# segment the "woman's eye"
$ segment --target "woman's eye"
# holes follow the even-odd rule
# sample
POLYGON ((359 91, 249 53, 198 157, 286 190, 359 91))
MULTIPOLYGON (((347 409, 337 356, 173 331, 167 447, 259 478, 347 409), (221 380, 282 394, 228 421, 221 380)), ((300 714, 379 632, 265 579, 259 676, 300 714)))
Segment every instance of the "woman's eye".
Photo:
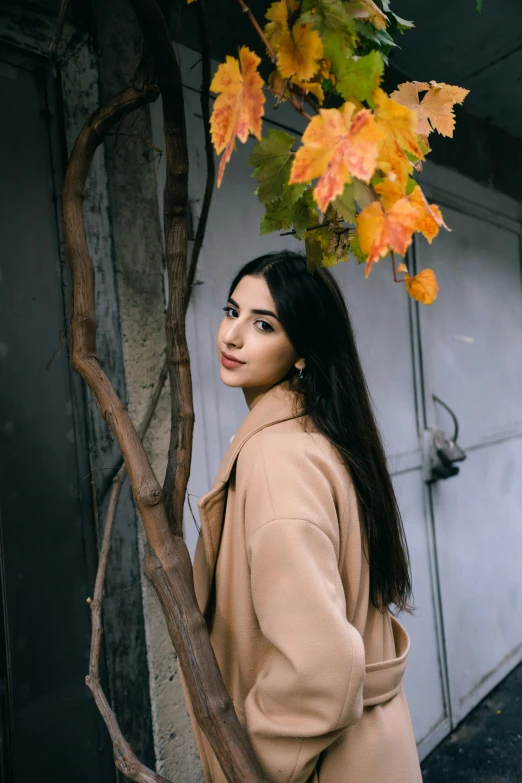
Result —
MULTIPOLYGON (((271 332, 269 331, 274 331, 272 326, 267 322, 263 320, 259 319, 255 322, 260 323, 265 325, 267 328, 260 329, 260 331, 271 332)), ((225 313, 226 313, 229 318, 230 316, 230 311, 237 312, 234 307, 228 306, 226 306, 222 308, 225 313)))

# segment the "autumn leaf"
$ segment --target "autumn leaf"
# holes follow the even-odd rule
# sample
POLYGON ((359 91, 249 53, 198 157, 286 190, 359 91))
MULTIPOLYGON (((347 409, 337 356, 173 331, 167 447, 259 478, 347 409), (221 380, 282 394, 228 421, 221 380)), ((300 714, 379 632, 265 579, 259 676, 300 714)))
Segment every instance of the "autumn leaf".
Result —
POLYGON ((376 122, 384 129, 387 135, 393 138, 401 149, 408 152, 416 158, 424 160, 424 155, 417 137, 417 116, 414 111, 391 99, 382 89, 378 88, 372 96, 376 106, 375 113, 376 122))
POLYGON ((434 204, 429 204, 419 185, 410 179, 404 188, 397 180, 384 179, 384 181, 375 185, 374 190, 379 194, 384 210, 389 211, 398 200, 405 198, 415 208, 417 219, 414 230, 423 234, 430 244, 442 225, 449 230, 444 221, 439 207, 434 204))
POLYGON ((275 47, 278 43, 281 35, 288 32, 288 15, 296 10, 298 4, 298 0, 280 0, 271 4, 264 17, 270 21, 265 25, 264 31, 265 35, 270 43, 275 47))
POLYGON ((215 101, 210 123, 212 141, 218 155, 224 150, 220 163, 217 181, 218 188, 221 183, 225 167, 235 146, 236 136, 243 144, 247 139, 250 132, 261 139, 261 121, 265 99, 262 89, 264 81, 256 69, 261 59, 246 47, 242 46, 239 51, 239 61, 231 56, 227 56, 226 61, 219 66, 210 86, 210 90, 219 94, 215 101))
POLYGON ((344 58, 342 66, 338 70, 335 90, 347 100, 355 98, 361 101, 369 101, 373 93, 379 86, 384 68, 384 61, 379 51, 372 51, 368 55, 357 58, 344 58))
POLYGON ((309 23, 317 30, 323 42, 325 55, 331 62, 333 71, 337 75, 337 68, 343 57, 352 55, 357 45, 357 37, 354 21, 348 10, 348 4, 340 0, 316 0, 311 8, 304 9, 299 19, 300 23, 309 23))
POLYGON ((289 182, 294 183, 308 182, 314 179, 319 178, 314 190, 314 195, 320 209, 324 212, 330 202, 343 192, 345 184, 350 182, 352 176, 368 183, 374 173, 380 141, 382 136, 369 109, 360 110, 353 118, 354 105, 346 102, 341 109, 321 109, 319 115, 314 116, 308 125, 302 137, 303 145, 295 154, 289 182))
POLYGON ((434 204, 429 204, 420 187, 416 184, 411 194, 407 197, 411 205, 416 209, 417 215, 417 220, 415 230, 423 234, 430 244, 435 236, 437 235, 441 226, 450 230, 444 221, 440 210, 438 206, 434 204))
POLYGON ((412 277, 409 274, 405 264, 400 264, 397 268, 397 272, 404 272, 405 276, 404 280, 406 289, 410 296, 424 304, 431 305, 437 297, 439 287, 434 273, 432 269, 427 269, 423 270, 416 275, 412 277))
POLYGON ((255 146, 249 159, 249 165, 254 167, 253 175, 258 181, 257 195, 260 202, 264 204, 285 197, 290 203, 296 200, 305 189, 305 185, 288 185, 293 155, 290 149, 296 138, 285 132, 277 129, 269 129, 267 137, 262 138, 255 146))
POLYGON ((403 256, 412 240, 412 236, 418 216, 416 209, 411 205, 407 199, 403 198, 396 202, 390 210, 384 210, 380 201, 375 201, 364 209, 357 217, 357 234, 362 252, 368 255, 365 277, 369 275, 373 263, 378 261, 392 250, 403 256))
POLYGON ((350 5, 350 12, 353 18, 362 19, 366 19, 378 30, 383 30, 387 27, 388 20, 384 13, 381 10, 372 0, 357 0, 356 2, 350 5))
POLYGON ((436 130, 444 136, 453 136, 455 121, 453 109, 454 104, 460 104, 469 92, 467 89, 433 81, 429 83, 412 81, 400 84, 390 97, 402 105, 414 111, 418 119, 418 133, 427 137, 432 130, 436 130), (419 93, 425 91, 425 95, 420 100, 419 93))
POLYGON ((404 187, 413 170, 413 165, 401 148, 393 135, 387 134, 383 139, 380 146, 377 164, 377 168, 389 177, 394 176, 404 187))
POLYGON ((395 203, 406 195, 405 188, 401 182, 397 177, 391 178, 393 179, 387 178, 382 182, 374 185, 375 192, 379 194, 382 205, 385 210, 390 210, 395 203))
POLYGON ((274 46, 276 52, 278 69, 283 78, 289 78, 294 75, 302 81, 308 81, 318 72, 319 62, 323 57, 323 46, 320 36, 310 25, 297 23, 293 26, 291 31, 285 30, 281 32, 274 46))

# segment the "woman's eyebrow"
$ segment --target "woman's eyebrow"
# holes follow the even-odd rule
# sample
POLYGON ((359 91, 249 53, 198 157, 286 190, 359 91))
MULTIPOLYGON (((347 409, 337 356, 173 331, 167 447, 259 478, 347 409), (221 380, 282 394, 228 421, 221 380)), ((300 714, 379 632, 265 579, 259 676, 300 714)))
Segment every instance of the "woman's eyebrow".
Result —
MULTIPOLYGON (((279 321, 278 317, 273 312, 269 310, 259 309, 253 309, 250 311, 254 314, 258 314, 267 315, 274 317, 274 318, 279 321)), ((233 306, 239 310, 240 308, 237 302, 231 298, 227 299, 233 306)))

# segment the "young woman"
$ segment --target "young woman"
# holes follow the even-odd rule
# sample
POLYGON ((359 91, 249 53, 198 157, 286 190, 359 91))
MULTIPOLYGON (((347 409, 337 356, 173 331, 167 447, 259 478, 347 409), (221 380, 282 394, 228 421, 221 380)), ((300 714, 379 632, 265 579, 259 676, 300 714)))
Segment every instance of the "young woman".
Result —
MULTIPOLYGON (((304 256, 287 250, 262 256, 243 266, 232 282, 216 341, 221 380, 228 386, 242 388, 249 411, 230 444, 211 490, 198 503, 202 526, 193 566, 197 600, 208 624, 212 645, 234 706, 269 782, 280 783, 420 783, 421 775, 407 702, 402 682, 409 649, 409 636, 388 608, 408 609, 411 592, 409 560, 402 524, 344 299, 334 278, 325 267, 309 274, 304 256)), ((207 741, 191 715, 207 782, 224 783, 225 777, 207 741)))

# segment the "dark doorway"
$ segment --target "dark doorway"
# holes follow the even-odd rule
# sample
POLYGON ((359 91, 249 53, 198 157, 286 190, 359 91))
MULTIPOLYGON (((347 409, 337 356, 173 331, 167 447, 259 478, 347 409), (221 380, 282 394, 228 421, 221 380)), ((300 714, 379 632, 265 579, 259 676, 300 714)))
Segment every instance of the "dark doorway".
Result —
POLYGON ((96 538, 89 476, 89 463, 82 398, 74 395, 65 337, 65 316, 52 149, 57 145, 56 121, 50 122, 52 107, 47 90, 47 64, 0 52, 0 102, 6 109, 0 129, 0 463, 0 774, 2 783, 66 783, 111 783, 116 779, 108 735, 85 684, 90 640, 90 619, 86 598, 92 590, 96 560, 96 538))

